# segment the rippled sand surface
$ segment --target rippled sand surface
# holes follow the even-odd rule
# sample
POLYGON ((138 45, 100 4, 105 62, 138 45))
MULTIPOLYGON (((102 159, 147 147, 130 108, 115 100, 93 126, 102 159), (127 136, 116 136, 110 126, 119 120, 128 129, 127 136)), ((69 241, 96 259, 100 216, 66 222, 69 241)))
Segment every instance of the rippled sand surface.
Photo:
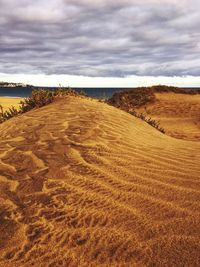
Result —
POLYGON ((168 135, 181 139, 188 140, 196 141, 200 141, 200 95, 179 94, 175 93, 156 93, 156 99, 155 103, 146 105, 146 108, 143 107, 138 110, 146 113, 153 118, 160 121, 161 124, 165 130, 168 135))
POLYGON ((58 267, 118 266, 173 266, 190 267, 200 266, 200 142, 180 140, 163 134, 144 122, 122 111, 95 100, 71 97, 12 119, 0 125, 0 266, 5 267, 58 267))

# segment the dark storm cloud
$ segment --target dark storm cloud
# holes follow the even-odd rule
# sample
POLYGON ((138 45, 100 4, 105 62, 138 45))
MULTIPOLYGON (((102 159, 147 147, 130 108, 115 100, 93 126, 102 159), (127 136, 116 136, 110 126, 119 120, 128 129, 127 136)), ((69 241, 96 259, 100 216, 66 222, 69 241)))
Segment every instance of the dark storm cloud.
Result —
POLYGON ((198 0, 183 1, 167 0, 117 0, 113 1, 97 0, 37 0, 33 1, 25 0, 0 0, 0 73, 34 73, 57 74, 67 74, 97 76, 156 75, 200 75, 200 33, 199 29, 200 21, 200 5, 198 0))

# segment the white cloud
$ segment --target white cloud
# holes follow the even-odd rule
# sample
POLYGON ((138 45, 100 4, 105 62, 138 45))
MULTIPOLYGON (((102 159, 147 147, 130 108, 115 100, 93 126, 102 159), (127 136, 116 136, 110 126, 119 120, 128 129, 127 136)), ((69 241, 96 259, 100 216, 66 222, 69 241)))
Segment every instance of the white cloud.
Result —
POLYGON ((62 86, 79 87, 114 87, 118 88, 123 87, 128 87, 130 88, 140 86, 145 86, 156 85, 160 84, 169 85, 181 87, 200 87, 200 76, 198 77, 189 76, 179 77, 175 76, 173 77, 157 76, 159 77, 147 76, 130 76, 122 78, 104 77, 90 77, 86 76, 64 75, 42 75, 44 74, 36 75, 26 75, 22 74, 14 75, 9 75, 4 73, 0 73, 0 81, 15 82, 22 82, 27 84, 31 84, 37 86, 59 86, 60 83, 62 86))

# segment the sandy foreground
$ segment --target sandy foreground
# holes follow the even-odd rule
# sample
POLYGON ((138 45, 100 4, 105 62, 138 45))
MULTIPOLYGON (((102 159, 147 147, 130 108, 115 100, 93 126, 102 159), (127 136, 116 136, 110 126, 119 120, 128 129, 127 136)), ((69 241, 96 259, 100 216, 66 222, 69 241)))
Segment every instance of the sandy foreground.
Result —
POLYGON ((55 267, 78 266, 84 267, 97 266, 193 266, 200 266, 200 142, 176 139, 161 133, 146 123, 122 111, 95 100, 71 97, 14 118, 0 125, 0 266, 8 267, 19 266, 55 267))
POLYGON ((14 98, 4 97, 0 97, 0 104, 4 109, 5 110, 6 110, 12 106, 16 107, 17 109, 19 106, 19 102, 24 98, 14 98))

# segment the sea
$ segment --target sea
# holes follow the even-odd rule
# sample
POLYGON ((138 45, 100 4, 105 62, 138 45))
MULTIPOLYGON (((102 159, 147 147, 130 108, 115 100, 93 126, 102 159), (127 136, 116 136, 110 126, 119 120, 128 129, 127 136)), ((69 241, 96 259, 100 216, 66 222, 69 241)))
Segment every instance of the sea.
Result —
MULTIPOLYGON (((57 87, 36 87, 32 88, 28 87, 14 87, 16 88, 11 87, 7 87, 1 88, 0 86, 0 97, 14 97, 12 98, 23 97, 21 98, 27 97, 31 95, 32 90, 36 89, 55 90, 59 88, 57 87)), ((87 95, 98 99, 107 99, 111 97, 115 92, 124 91, 126 91, 130 89, 131 88, 71 88, 78 92, 83 92, 87 95)))
MULTIPOLYGON (((94 88, 71 88, 78 92, 83 92, 87 95, 94 98, 101 99, 107 99, 111 97, 116 92, 125 91, 130 90, 135 88, 112 88, 110 87, 106 88, 96 87, 94 88)), ((15 98, 20 97, 24 98, 30 96, 32 91, 32 90, 36 89, 55 90, 59 88, 57 87, 32 87, 34 88, 26 87, 14 87, 16 88, 10 87, 5 87, 1 88, 0 86, 0 97, 11 97, 15 98)), ((200 90, 200 88, 187 88, 189 89, 193 89, 200 90)))

